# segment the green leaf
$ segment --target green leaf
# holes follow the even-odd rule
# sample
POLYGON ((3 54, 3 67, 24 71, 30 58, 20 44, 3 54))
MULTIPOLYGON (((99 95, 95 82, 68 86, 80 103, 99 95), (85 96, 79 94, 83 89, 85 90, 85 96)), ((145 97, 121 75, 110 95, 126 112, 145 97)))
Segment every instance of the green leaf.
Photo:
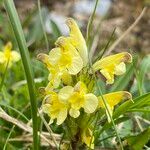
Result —
MULTIPOLYGON (((39 14, 37 12, 34 17, 33 15, 34 19, 34 21, 31 25, 30 27, 30 31, 27 36, 27 41, 31 42, 32 41, 37 41, 37 42, 42 40, 42 39, 44 35, 43 36, 43 31, 41 26, 41 22, 39 18, 39 14)), ((44 25, 47 17, 48 11, 46 8, 42 8, 41 11, 41 15, 44 23, 44 25)))
POLYGON ((127 138, 127 141, 130 147, 130 150, 142 150, 144 145, 147 143, 150 138, 150 128, 147 129, 141 133, 135 136, 131 136, 127 138))
POLYGON ((50 23, 52 30, 52 32, 54 36, 56 39, 62 35, 61 31, 60 30, 56 23, 52 20, 51 19, 50 23))
POLYGON ((144 78, 147 72, 149 71, 150 73, 150 55, 149 55, 145 57, 144 58, 141 63, 139 70, 139 76, 138 74, 139 78, 139 84, 142 90, 142 93, 146 93, 145 92, 144 88, 145 90, 144 86, 143 82, 144 84, 144 78))
POLYGON ((33 148, 34 150, 38 150, 38 130, 37 113, 37 101, 35 93, 35 88, 33 72, 29 54, 26 41, 24 35, 21 24, 18 14, 15 7, 14 2, 13 0, 4 0, 5 8, 7 12, 11 25, 12 29, 13 29, 16 40, 20 51, 21 57, 23 64, 26 77, 28 85, 28 89, 30 97, 31 111, 32 116, 33 134, 33 148))
MULTIPOLYGON (((102 129, 98 132, 98 135, 103 134, 101 133, 107 130, 113 126, 112 123, 107 122, 103 125, 102 129)), ((124 122, 128 120, 130 118, 126 117, 123 117, 119 118, 114 121, 116 125, 122 123, 120 122, 124 122)))

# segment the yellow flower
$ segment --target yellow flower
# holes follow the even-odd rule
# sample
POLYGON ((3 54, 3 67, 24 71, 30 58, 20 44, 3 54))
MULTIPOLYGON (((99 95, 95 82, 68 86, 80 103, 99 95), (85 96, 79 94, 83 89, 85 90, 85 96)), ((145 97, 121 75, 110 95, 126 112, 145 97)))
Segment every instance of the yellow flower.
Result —
POLYGON ((63 37, 62 37, 58 38, 58 39, 55 44, 61 48, 61 52, 62 56, 59 61, 59 65, 63 68, 64 67, 67 69, 69 74, 76 75, 83 67, 83 63, 82 59, 79 54, 78 52, 75 48, 70 42, 67 38, 63 37))
POLYGON ((8 68, 10 68, 11 67, 13 63, 19 61, 20 59, 21 58, 19 53, 15 51, 11 51, 12 47, 12 46, 11 42, 9 42, 4 46, 3 51, 0 51, 0 65, 4 65, 6 68, 6 66, 9 61, 8 68))
MULTIPOLYGON (((104 100, 106 100, 107 107, 111 116, 112 116, 115 105, 116 105, 123 100, 128 99, 132 99, 132 96, 129 92, 125 91, 117 91, 119 92, 115 92, 103 95, 104 100)), ((103 100, 101 96, 98 97, 99 101, 99 107, 104 108, 105 108, 105 106, 103 102, 103 100)), ((109 123, 111 121, 110 118, 110 117, 107 111, 106 110, 107 117, 108 115, 108 119, 109 123)))
MULTIPOLYGON (((42 107, 43 111, 49 115, 51 119, 50 122, 51 124, 55 118, 56 120, 57 118, 57 125, 59 125, 63 123, 67 117, 68 107, 68 103, 67 99, 63 98, 65 99, 61 99, 61 96, 58 96, 60 95, 56 93, 51 91, 50 93, 49 91, 49 94, 45 96, 44 101, 44 103, 42 107)), ((60 91, 61 93, 61 90, 60 91)))
POLYGON ((42 53, 38 55, 38 59, 42 61, 47 67, 50 72, 49 76, 49 80, 51 84, 52 87, 57 88, 59 85, 61 81, 62 78, 63 82, 69 84, 70 81, 71 83, 71 76, 69 75, 75 75, 81 70, 83 66, 83 62, 82 59, 77 51, 70 43, 65 37, 62 37, 58 39, 56 43, 60 46, 55 48, 50 51, 49 55, 43 54, 42 53), (69 78, 66 78, 67 77, 69 78))
POLYGON ((84 111, 87 113, 93 113, 96 109, 98 105, 98 101, 97 97, 93 94, 91 93, 87 93, 87 88, 85 84, 83 82, 79 81, 75 86, 74 88, 74 92, 73 93, 69 99, 70 105, 71 103, 71 108, 69 112, 70 116, 75 117, 73 118, 77 118, 80 114, 79 110, 81 109, 79 108, 84 108, 84 111))
POLYGON ((86 144, 86 145, 92 149, 94 149, 94 136, 92 136, 92 131, 88 128, 87 128, 83 130, 81 134, 81 138, 82 142, 86 144))
POLYGON ((77 49, 79 53, 83 60, 84 66, 86 66, 88 62, 88 53, 86 43, 84 38, 77 24, 74 19, 70 18, 68 18, 66 22, 66 23, 68 26, 70 30, 70 36, 68 38, 73 46, 77 49))
POLYGON ((52 55, 53 51, 56 50, 54 51, 59 51, 59 48, 56 48, 52 50, 51 53, 51 54, 47 55, 42 53, 37 56, 37 58, 45 64, 50 73, 48 78, 50 82, 49 83, 49 87, 51 87, 51 89, 56 88, 58 87, 61 81, 61 77, 63 73, 62 69, 61 71, 58 65, 57 55, 56 57, 54 54, 52 58, 52 55))
POLYGON ((93 67, 94 71, 96 71, 100 70, 100 71, 105 78, 106 78, 106 83, 109 84, 115 83, 114 82, 114 75, 121 75, 125 73, 126 71, 125 61, 126 62, 131 63, 132 61, 132 57, 129 53, 125 52, 124 52, 114 55, 109 56, 101 59, 94 64, 93 67))
POLYGON ((51 118, 51 122, 55 119, 57 119, 57 124, 59 125, 63 123, 67 116, 68 110, 71 117, 76 118, 80 115, 80 108, 84 108, 84 111, 87 113, 93 113, 96 109, 98 105, 98 101, 97 97, 93 94, 91 93, 87 93, 87 89, 84 83, 79 81, 75 86, 75 87, 70 86, 66 86, 61 89, 60 90, 58 94, 57 93, 52 91, 51 86, 49 88, 49 83, 44 92, 46 96, 45 95, 43 107, 44 112, 48 114, 51 118))

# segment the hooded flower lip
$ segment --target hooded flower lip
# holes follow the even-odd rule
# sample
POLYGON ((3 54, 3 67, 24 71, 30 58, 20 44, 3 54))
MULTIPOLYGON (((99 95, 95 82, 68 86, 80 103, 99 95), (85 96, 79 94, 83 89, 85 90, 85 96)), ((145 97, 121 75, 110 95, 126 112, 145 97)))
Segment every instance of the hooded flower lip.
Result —
POLYGON ((12 44, 13 43, 9 42, 4 46, 3 51, 0 51, 0 64, 3 64, 5 67, 9 61, 8 68, 10 68, 11 67, 13 63, 19 61, 21 58, 19 53, 13 50, 12 52, 12 44))
POLYGON ((117 54, 106 57, 101 59, 95 63, 94 62, 93 68, 95 72, 96 70, 97 72, 99 69, 102 74, 106 79, 106 83, 108 84, 112 84, 114 81, 114 75, 121 75, 125 73, 126 72, 126 68, 125 63, 131 63, 132 61, 132 56, 127 52, 123 52, 118 54, 117 54))
MULTIPOLYGON (((125 91, 117 91, 119 92, 115 92, 103 95, 103 97, 106 101, 107 109, 108 107, 111 116, 112 116, 114 108, 117 104, 123 100, 128 99, 132 99, 132 96, 129 92, 125 91)), ((103 100, 101 96, 99 96, 98 99, 99 99, 99 103, 98 107, 105 108, 105 106, 103 102, 103 100)), ((108 117, 108 121, 110 122, 111 120, 109 115, 107 111, 106 112, 106 113, 108 117)))
POLYGON ((88 52, 85 40, 77 24, 74 19, 70 18, 69 17, 66 21, 66 23, 70 30, 70 36, 68 38, 73 46, 77 49, 79 53, 83 60, 84 67, 87 65, 88 61, 88 52))

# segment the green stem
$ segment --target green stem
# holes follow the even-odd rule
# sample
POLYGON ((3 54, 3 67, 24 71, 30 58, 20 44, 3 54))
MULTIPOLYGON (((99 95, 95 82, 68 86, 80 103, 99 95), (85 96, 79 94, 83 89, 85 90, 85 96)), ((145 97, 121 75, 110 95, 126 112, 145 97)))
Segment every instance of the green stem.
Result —
MULTIPOLYGON (((104 104, 106 111, 107 111, 112 123, 114 129, 119 142, 121 149, 122 150, 124 150, 123 145, 121 141, 121 139, 119 135, 115 124, 110 112, 107 106, 107 103, 104 97, 103 96, 101 88, 99 84, 97 83, 99 82, 96 82, 96 86, 98 89, 99 93, 102 98, 102 100, 104 104)), ((94 71, 92 67, 92 63, 89 54, 88 56, 89 62, 89 66, 91 69, 93 76, 94 74, 95 81, 97 81, 97 78, 94 71)), ((93 137, 95 130, 96 126, 95 124, 93 131, 92 135, 93 137)), ((98 118, 97 118, 95 123, 96 125, 98 121, 98 118)), ((92 142, 92 140, 91 140, 89 148, 91 146, 92 142)))
POLYGON ((30 95, 31 111, 33 123, 33 149, 36 150, 38 149, 38 137, 37 130, 38 132, 37 114, 37 104, 35 92, 35 86, 33 78, 33 76, 30 59, 28 50, 27 46, 23 32, 21 24, 15 7, 13 0, 5 0, 4 2, 6 10, 8 14, 12 28, 13 29, 16 40, 17 41, 21 56, 24 68, 27 81, 29 94, 30 95))
MULTIPOLYGON (((106 99, 103 97, 102 91, 100 85, 96 82, 100 95, 102 98, 102 100, 104 104, 106 111, 107 111, 112 123, 114 129, 119 142, 121 149, 122 150, 124 150, 122 142, 117 130, 115 123, 108 108, 107 105, 106 99)), ((96 77, 96 76, 95 75, 95 77, 96 77)))

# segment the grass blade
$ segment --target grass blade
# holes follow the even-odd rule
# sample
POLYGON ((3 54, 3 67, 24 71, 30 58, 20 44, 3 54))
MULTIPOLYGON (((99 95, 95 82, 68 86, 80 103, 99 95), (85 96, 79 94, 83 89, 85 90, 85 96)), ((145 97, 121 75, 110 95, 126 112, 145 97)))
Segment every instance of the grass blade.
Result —
POLYGON ((144 58, 141 63, 139 70, 139 83, 141 91, 141 95, 145 92, 144 89, 144 85, 143 84, 145 75, 147 72, 148 70, 149 72, 150 66, 150 55, 149 55, 145 57, 144 58))
POLYGON ((142 108, 146 107, 150 105, 150 93, 148 93, 144 95, 138 97, 133 100, 134 102, 134 103, 130 100, 129 100, 125 102, 116 109, 113 115, 114 120, 115 119, 119 117, 121 115, 125 114, 127 112, 131 112, 133 111, 134 112, 136 108, 138 113, 139 110, 137 109, 144 109, 142 108))
POLYGON ((49 51, 49 45, 48 40, 45 29, 44 28, 44 24, 41 11, 41 5, 40 0, 38 0, 38 8, 40 20, 43 32, 44 38, 45 38, 45 42, 47 47, 47 51, 49 51))
POLYGON ((5 0, 4 2, 6 10, 8 14, 12 28, 14 32, 16 40, 18 44, 19 49, 20 51, 23 64, 27 81, 28 85, 28 89, 30 97, 31 109, 32 116, 33 122, 33 149, 36 150, 38 149, 38 136, 37 131, 38 131, 37 114, 37 105, 35 91, 35 86, 33 78, 33 76, 30 59, 27 46, 23 32, 19 18, 14 4, 13 0, 5 0))

